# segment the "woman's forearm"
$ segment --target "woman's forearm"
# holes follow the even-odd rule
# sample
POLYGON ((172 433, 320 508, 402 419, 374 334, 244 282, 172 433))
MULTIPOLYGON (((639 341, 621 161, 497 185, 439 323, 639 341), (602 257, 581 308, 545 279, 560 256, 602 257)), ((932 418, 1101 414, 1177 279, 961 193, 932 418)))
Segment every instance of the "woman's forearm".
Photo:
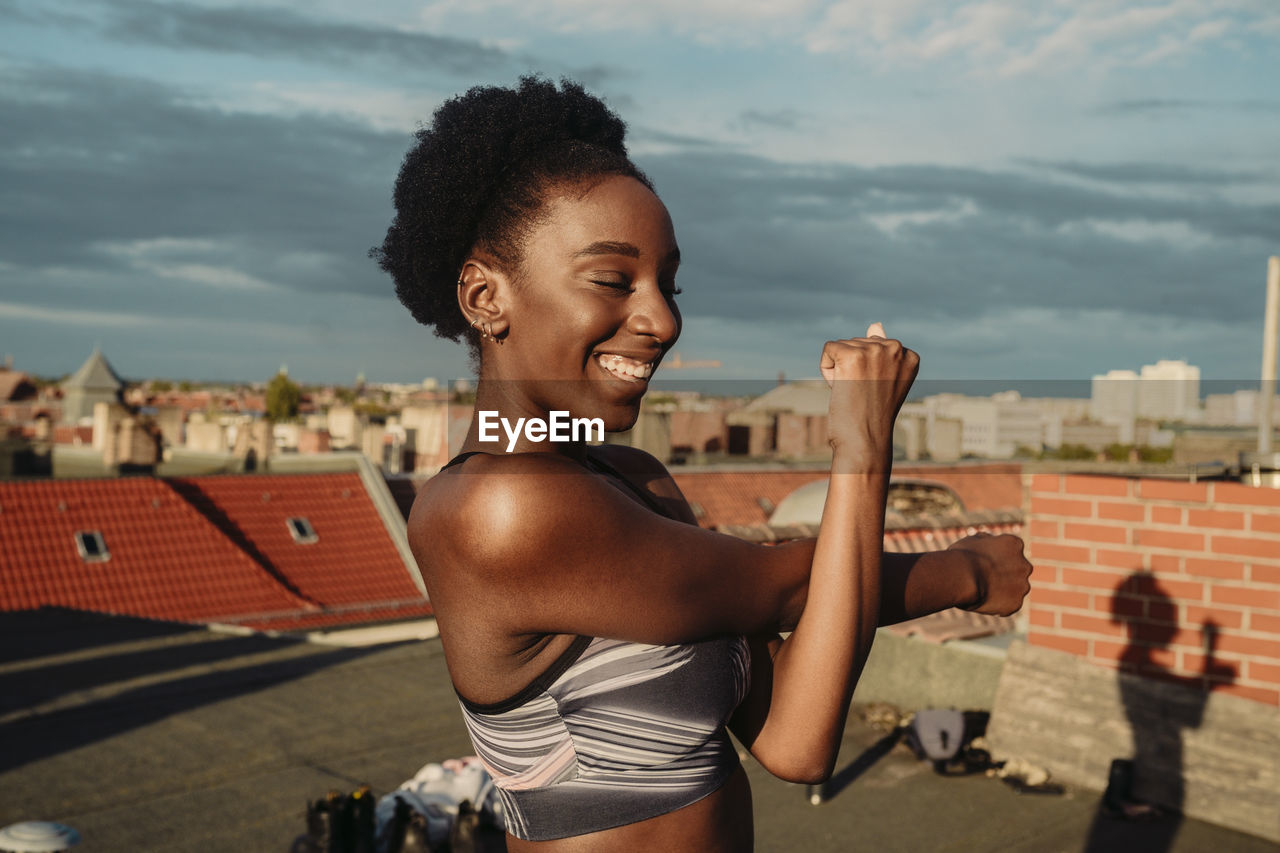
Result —
POLYGON ((977 603, 980 593, 975 572, 973 554, 960 550, 946 550, 912 554, 884 553, 881 564, 881 593, 879 625, 889 625, 937 612, 948 608, 969 606, 977 603))
MULTIPOLYGON (((882 626, 893 624, 953 607, 967 607, 979 602, 981 592, 976 577, 975 559, 973 553, 960 550, 945 550, 920 553, 899 553, 883 552, 880 559, 881 572, 880 605, 877 623, 882 626)), ((793 631, 802 616, 808 597, 807 584, 781 604, 782 610, 777 628, 782 632, 793 631)), ((791 558, 796 561, 796 571, 811 572, 818 539, 806 539, 789 542, 785 547, 792 550, 791 558)))
POLYGON ((795 781, 816 781, 828 777, 834 765, 851 695, 871 647, 880 613, 882 542, 887 482, 883 473, 838 473, 843 460, 837 458, 824 511, 822 530, 815 543, 804 610, 790 636, 781 645, 773 659, 771 700, 767 720, 751 749, 755 755, 776 774, 795 781))

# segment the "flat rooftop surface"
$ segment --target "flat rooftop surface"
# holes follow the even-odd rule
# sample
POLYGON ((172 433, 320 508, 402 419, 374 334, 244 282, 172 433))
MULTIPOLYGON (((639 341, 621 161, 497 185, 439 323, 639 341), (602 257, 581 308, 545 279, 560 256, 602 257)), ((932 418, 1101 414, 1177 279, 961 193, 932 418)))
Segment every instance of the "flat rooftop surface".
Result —
MULTIPOLYGON (((50 610, 0 614, 0 826, 23 820, 57 820, 81 831, 80 851, 284 852, 304 827, 303 804, 333 788, 347 790, 367 781, 380 796, 412 776, 425 763, 471 753, 437 639, 352 649, 260 635, 230 635, 192 627, 50 610)), ((1044 853, 1115 850, 1280 852, 1280 845, 1196 821, 1127 824, 1099 818, 1097 793, 1019 794, 992 777, 941 777, 854 714, 847 729, 837 772, 821 805, 809 805, 805 787, 778 781, 749 759, 746 763, 754 791, 757 850, 814 853, 855 850, 1044 853)))

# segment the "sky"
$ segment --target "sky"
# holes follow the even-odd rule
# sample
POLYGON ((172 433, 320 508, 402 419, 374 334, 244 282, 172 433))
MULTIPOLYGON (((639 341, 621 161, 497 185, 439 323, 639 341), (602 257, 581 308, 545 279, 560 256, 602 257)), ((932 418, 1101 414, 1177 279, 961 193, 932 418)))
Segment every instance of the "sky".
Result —
POLYGON ((648 0, 446 0, 440 1, 0 0, 0 348, 19 369, 50 377, 73 371, 99 345, 122 376, 265 381, 283 365, 302 383, 452 379, 470 373, 465 350, 413 322, 368 254, 391 220, 391 187, 414 130, 447 98, 477 84, 510 85, 526 72, 579 80, 628 121, 630 151, 671 211, 682 253, 683 360, 721 360, 723 367, 668 374, 683 380, 747 380, 815 376, 822 341, 859 335, 875 320, 922 355, 921 381, 1087 380, 1092 374, 1180 358, 1200 367, 1205 380, 1257 382, 1267 259, 1280 245, 1280 5, 1272 0, 648 0))

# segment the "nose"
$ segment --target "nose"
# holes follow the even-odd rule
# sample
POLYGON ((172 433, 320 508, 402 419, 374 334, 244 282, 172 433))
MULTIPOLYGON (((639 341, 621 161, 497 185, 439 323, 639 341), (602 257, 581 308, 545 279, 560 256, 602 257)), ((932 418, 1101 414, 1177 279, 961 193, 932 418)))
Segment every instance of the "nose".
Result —
POLYGON ((665 349, 672 345, 678 337, 681 331, 682 319, 678 309, 674 302, 656 285, 638 288, 632 297, 632 310, 628 320, 628 330, 637 335, 652 337, 665 349))

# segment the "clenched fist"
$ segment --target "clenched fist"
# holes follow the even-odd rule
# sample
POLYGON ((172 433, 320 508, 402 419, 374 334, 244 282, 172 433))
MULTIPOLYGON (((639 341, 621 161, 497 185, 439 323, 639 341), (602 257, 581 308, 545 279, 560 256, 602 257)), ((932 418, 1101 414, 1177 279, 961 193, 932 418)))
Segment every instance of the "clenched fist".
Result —
POLYGON ((972 556, 973 573, 978 592, 976 600, 963 608, 975 612, 1006 616, 1018 611, 1030 589, 1029 578, 1033 567, 1024 556, 1022 538, 1009 534, 994 535, 980 532, 953 543, 948 550, 965 551, 972 556))
POLYGON ((844 470, 887 471, 891 452, 894 421, 918 372, 919 356, 896 340, 886 338, 881 323, 872 323, 865 337, 826 342, 822 351, 820 369, 831 390, 828 426, 828 440, 837 456, 846 459, 844 470))

